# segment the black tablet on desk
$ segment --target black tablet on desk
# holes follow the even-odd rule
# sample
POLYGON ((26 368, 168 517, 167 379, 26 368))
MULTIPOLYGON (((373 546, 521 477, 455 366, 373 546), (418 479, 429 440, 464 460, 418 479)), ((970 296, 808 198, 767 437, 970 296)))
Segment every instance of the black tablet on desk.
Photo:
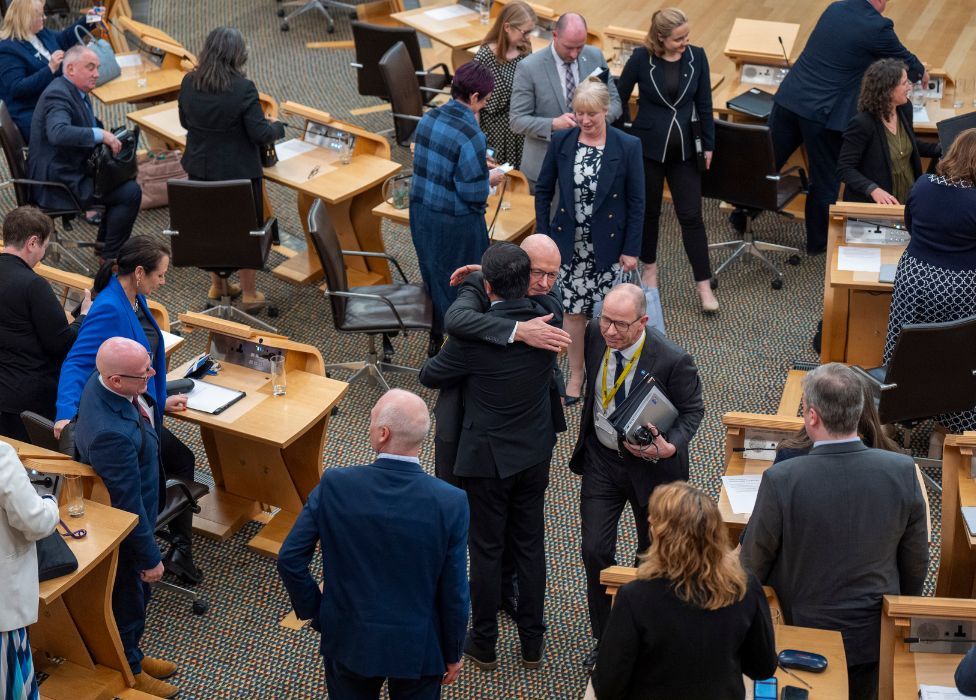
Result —
POLYGON ((773 95, 758 88, 752 88, 734 98, 727 101, 726 105, 728 109, 759 119, 767 120, 771 112, 773 104, 773 95))

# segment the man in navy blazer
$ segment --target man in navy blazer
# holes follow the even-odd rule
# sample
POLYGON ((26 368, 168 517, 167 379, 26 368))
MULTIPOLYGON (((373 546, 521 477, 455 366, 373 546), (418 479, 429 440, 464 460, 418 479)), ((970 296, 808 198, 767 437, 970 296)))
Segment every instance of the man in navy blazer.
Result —
POLYGON ((159 506, 159 438, 153 426, 153 402, 146 392, 148 381, 155 375, 149 354, 141 344, 128 338, 112 337, 102 344, 96 357, 97 370, 89 379, 81 398, 74 435, 78 458, 93 468, 107 488, 112 506, 139 516, 137 523, 121 544, 112 597, 112 606, 124 651, 136 680, 137 690, 162 697, 171 697, 178 692, 177 688, 158 679, 175 673, 176 667, 170 662, 145 657, 138 646, 145 627, 146 607, 150 597, 150 584, 161 579, 164 568, 154 532, 159 506))
POLYGON ((910 80, 927 82, 927 74, 919 59, 905 48, 895 34, 892 21, 882 16, 888 0, 838 0, 827 7, 811 34, 803 51, 777 91, 769 121, 779 170, 801 143, 806 146, 810 170, 810 187, 806 202, 807 252, 813 254, 824 252, 826 248, 829 205, 836 201, 840 183, 836 171, 843 133, 854 114, 863 75, 870 64, 880 58, 890 57, 904 59, 910 80))
MULTIPOLYGON (((97 240, 104 245, 99 256, 107 260, 114 259, 123 243, 129 238, 141 203, 141 189, 135 180, 128 181, 100 197, 94 197, 94 179, 87 171, 87 161, 96 145, 104 143, 116 154, 121 148, 121 142, 95 117, 90 98, 99 74, 99 58, 87 47, 75 46, 66 51, 62 65, 64 75, 54 79, 43 92, 34 111, 27 166, 29 178, 65 184, 84 208, 94 204, 104 205, 106 210, 99 227, 97 240)), ((58 187, 33 186, 31 196, 35 203, 47 210, 73 210, 75 205, 70 196, 58 187)))
POLYGON ((460 672, 469 601, 466 567, 466 548, 469 515, 465 492, 424 473, 418 460, 420 447, 431 426, 427 405, 415 394, 394 388, 381 397, 372 410, 368 439, 378 458, 370 465, 325 470, 279 552, 278 569, 299 619, 312 619, 312 627, 321 633, 320 651, 324 659, 328 694, 334 698, 378 698, 384 680, 388 679, 390 698, 439 699, 442 685, 452 683, 460 672), (321 591, 307 568, 320 542, 324 585, 321 591))

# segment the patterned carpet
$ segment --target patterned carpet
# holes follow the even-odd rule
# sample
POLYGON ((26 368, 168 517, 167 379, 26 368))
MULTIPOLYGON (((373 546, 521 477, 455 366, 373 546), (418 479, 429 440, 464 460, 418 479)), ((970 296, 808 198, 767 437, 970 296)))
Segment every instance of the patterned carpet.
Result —
MULTIPOLYGON (((691 449, 692 481, 717 497, 723 465, 724 439, 720 415, 731 410, 774 413, 786 374, 795 360, 817 361, 809 342, 822 311, 823 257, 804 258, 798 267, 787 267, 785 289, 772 291, 768 274, 750 261, 733 265, 722 277, 718 295, 723 308, 713 317, 702 316, 671 206, 663 213, 660 258, 662 295, 669 336, 693 353, 703 379, 706 415, 691 449)), ((290 608, 272 562, 249 551, 245 544, 261 527, 253 522, 225 543, 196 537, 193 545, 206 578, 199 588, 212 606, 204 617, 192 615, 187 602, 167 592, 158 593, 150 608, 144 647, 148 654, 175 660, 182 668, 174 680, 184 698, 321 698, 325 692, 316 634, 309 629, 294 632, 278 625, 290 608)), ((499 669, 488 674, 466 665, 458 683, 445 689, 446 699, 581 698, 587 680, 581 664, 590 646, 578 528, 579 479, 567 469, 568 458, 576 437, 580 408, 567 411, 571 428, 557 442, 546 506, 548 581, 546 616, 549 627, 547 658, 541 670, 525 671, 518 662, 518 638, 507 616, 500 616, 499 669)), ((311 13, 292 21, 290 33, 280 33, 273 0, 200 0, 181 2, 156 0, 150 7, 150 22, 181 40, 191 51, 199 52, 206 33, 220 22, 241 28, 250 44, 249 73, 263 92, 319 108, 375 131, 392 126, 388 112, 351 118, 349 109, 377 104, 356 94, 351 50, 307 50, 303 45, 309 40, 352 39, 347 18, 336 14, 336 34, 326 36, 324 19, 311 13)), ((335 333, 326 299, 313 287, 294 287, 260 272, 259 285, 281 312, 273 322, 294 340, 317 345, 328 362, 360 358, 365 352, 364 340, 335 333)), ((326 467, 361 463, 371 458, 366 436, 369 409, 380 394, 363 382, 352 386, 332 423, 323 460, 326 467)), ((173 269, 157 296, 174 318, 182 310, 202 308, 206 289, 205 274, 192 269, 173 269)), ((757 221, 757 237, 803 247, 802 225, 766 214, 757 221)), ((397 257, 412 278, 420 279, 408 230, 388 224, 384 231, 387 250, 397 257)), ((270 196, 284 231, 301 234, 292 191, 270 184, 270 196)), ((423 333, 396 340, 398 363, 420 366, 428 342, 423 333)), ((706 224, 712 241, 731 239, 732 231, 715 202, 706 202, 706 224)), ((169 223, 166 209, 141 213, 135 233, 156 236, 169 223)), ((197 431, 169 421, 174 430, 196 450, 200 480, 211 479, 197 431)), ((620 561, 630 561, 634 551, 633 522, 626 514, 621 525, 620 561)), ((408 376, 393 375, 392 383, 420 394, 432 406, 436 396, 408 376)), ((195 333, 174 359, 177 364, 200 350, 204 339, 195 333)), ((125 109, 95 107, 107 125, 123 124, 125 109)), ((92 239, 95 230, 80 223, 74 233, 92 239)), ((425 468, 432 471, 432 445, 421 454, 425 468)), ((12 192, 0 190, 4 212, 12 206, 12 192)), ((394 157, 408 163, 406 149, 394 148, 394 157)), ((931 494, 936 527, 939 501, 931 494)), ((286 242, 297 247, 302 242, 286 236, 286 242)), ((271 266, 282 260, 273 253, 271 266)))

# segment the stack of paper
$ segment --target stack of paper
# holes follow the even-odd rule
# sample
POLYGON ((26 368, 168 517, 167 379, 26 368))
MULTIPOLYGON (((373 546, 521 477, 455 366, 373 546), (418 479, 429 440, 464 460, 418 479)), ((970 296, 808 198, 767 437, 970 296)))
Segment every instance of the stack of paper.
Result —
POLYGON ((879 273, 881 265, 881 252, 879 248, 838 246, 838 269, 857 272, 870 272, 879 273))
POLYGON ((919 688, 919 696, 920 700, 963 700, 967 697, 954 688, 950 687, 921 684, 919 688))
POLYGON ((723 476, 722 481, 729 499, 733 513, 738 514, 751 515, 754 508, 762 474, 757 475, 723 476))

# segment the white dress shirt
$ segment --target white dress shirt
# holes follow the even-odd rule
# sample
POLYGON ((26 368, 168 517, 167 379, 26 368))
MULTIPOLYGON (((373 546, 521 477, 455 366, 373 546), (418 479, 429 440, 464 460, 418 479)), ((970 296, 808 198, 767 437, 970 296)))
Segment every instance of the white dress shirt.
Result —
MULTIPOLYGON (((601 443, 610 449, 617 450, 617 439, 608 435, 606 431, 601 429, 600 425, 606 415, 612 412, 616 406, 616 396, 620 396, 620 391, 611 402, 607 410, 604 410, 602 400, 602 390, 605 382, 608 390, 612 390, 617 364, 616 351, 608 348, 610 353, 609 358, 605 365, 607 375, 604 375, 604 364, 601 360, 600 369, 597 373, 596 382, 593 388, 594 394, 594 421, 596 434, 601 443)), ((646 331, 644 331, 633 344, 621 350, 624 366, 631 361, 646 338, 646 331)), ((624 390, 628 395, 636 372, 636 361, 626 376, 623 385, 624 390)))

